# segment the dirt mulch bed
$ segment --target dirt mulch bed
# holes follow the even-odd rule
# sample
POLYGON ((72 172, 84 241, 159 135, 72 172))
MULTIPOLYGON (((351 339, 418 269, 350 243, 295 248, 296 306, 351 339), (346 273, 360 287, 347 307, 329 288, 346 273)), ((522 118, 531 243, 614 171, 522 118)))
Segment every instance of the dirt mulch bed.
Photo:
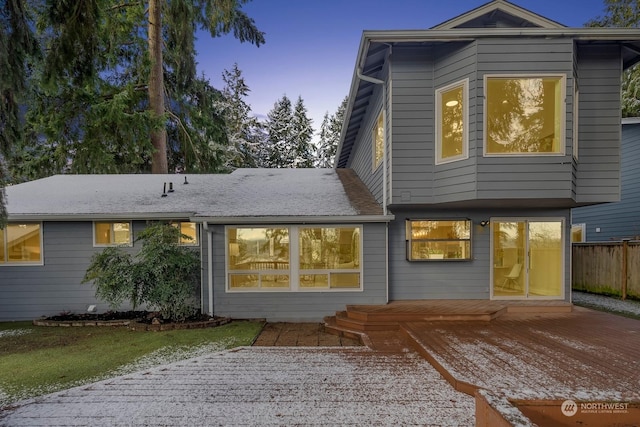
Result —
POLYGON ((34 326, 59 327, 98 327, 103 326, 120 327, 125 326, 132 330, 139 331, 160 331, 190 329, 195 329, 219 326, 231 322, 231 319, 223 317, 212 317, 207 315, 197 314, 192 316, 181 322, 173 322, 163 319, 157 312, 137 311, 129 311, 125 312, 109 312, 97 314, 87 313, 82 314, 64 313, 59 315, 33 320, 34 326))

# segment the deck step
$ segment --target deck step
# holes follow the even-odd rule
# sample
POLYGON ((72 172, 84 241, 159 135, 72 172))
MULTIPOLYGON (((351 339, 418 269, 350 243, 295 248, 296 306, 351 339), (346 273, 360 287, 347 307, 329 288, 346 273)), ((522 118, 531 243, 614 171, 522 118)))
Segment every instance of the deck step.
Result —
POLYGON ((480 312, 463 312, 441 313, 431 313, 428 311, 405 313, 395 312, 374 312, 360 311, 356 308, 348 307, 346 313, 346 317, 351 321, 363 323, 391 323, 421 321, 490 321, 506 313, 506 309, 502 308, 480 312))
POLYGON ((569 303, 557 303, 559 304, 547 305, 510 305, 506 308, 508 313, 568 313, 572 312, 573 308, 573 304, 569 303))
POLYGON ((347 338, 359 341, 361 344, 365 344, 366 335, 361 331, 354 330, 339 326, 336 321, 336 316, 328 316, 324 318, 324 323, 323 328, 326 333, 341 337, 347 338))
POLYGON ((350 317, 348 312, 340 312, 336 314, 336 322, 337 326, 350 330, 363 332, 372 331, 390 331, 399 329, 398 322, 397 320, 383 320, 371 319, 364 321, 350 317))

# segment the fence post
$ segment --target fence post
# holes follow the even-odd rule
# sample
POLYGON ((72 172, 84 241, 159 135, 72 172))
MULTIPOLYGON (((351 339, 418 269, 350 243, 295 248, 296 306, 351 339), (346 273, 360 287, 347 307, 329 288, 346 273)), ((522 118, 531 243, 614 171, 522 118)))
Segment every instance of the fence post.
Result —
POLYGON ((627 296, 627 283, 628 269, 627 265, 628 253, 628 244, 630 239, 623 239, 622 270, 622 281, 621 285, 622 300, 625 300, 627 296))

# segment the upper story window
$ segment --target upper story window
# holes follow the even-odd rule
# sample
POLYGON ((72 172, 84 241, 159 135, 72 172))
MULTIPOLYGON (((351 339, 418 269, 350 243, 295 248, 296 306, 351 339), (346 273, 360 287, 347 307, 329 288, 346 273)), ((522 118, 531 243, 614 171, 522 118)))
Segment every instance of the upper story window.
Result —
POLYGON ((176 222, 172 224, 179 228, 181 235, 178 243, 182 246, 198 246, 198 238, 197 227, 196 223, 190 222, 176 222))
POLYGON ((461 81, 436 90, 436 164, 440 164, 468 158, 468 79, 461 81))
POLYGON ((383 112, 381 111, 376 121, 373 131, 373 170, 375 171, 379 166, 382 162, 384 154, 384 123, 383 112))
POLYGON ((485 78, 485 133, 484 150, 486 155, 523 155, 564 154, 565 102, 565 75, 557 75, 492 76, 488 74, 485 78))
POLYGON ((577 76, 574 75, 574 86, 573 109, 573 133, 572 137, 573 149, 573 155, 575 159, 578 159, 579 151, 579 86, 577 80, 577 76))
POLYGON ((128 246, 132 246, 131 222, 94 222, 94 246, 117 246, 121 245, 128 246))
POLYGON ((434 260, 471 260, 471 221, 467 219, 448 219, 446 220, 410 220, 406 222, 407 250, 407 259, 411 261, 434 260))
POLYGON ((0 229, 0 265, 5 264, 9 265, 14 264, 20 265, 25 264, 42 264, 42 228, 40 223, 8 223, 4 229, 0 229))

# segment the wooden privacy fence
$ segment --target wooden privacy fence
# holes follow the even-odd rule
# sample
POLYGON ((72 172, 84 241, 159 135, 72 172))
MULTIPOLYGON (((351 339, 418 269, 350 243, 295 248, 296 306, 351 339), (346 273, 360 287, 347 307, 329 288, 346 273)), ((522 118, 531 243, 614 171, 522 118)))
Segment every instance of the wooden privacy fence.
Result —
POLYGON ((624 299, 628 296, 640 299, 640 241, 630 241, 626 240, 621 242, 574 243, 572 247, 572 288, 576 290, 620 296, 624 299))

